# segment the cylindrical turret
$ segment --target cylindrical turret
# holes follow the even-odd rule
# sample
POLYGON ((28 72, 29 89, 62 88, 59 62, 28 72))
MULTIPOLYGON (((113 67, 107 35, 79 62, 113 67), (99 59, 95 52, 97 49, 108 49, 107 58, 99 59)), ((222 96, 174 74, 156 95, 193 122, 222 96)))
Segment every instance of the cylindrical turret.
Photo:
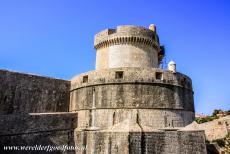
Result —
POLYGON ((149 29, 143 27, 135 26, 119 26, 115 29, 107 29, 95 35, 94 46, 97 52, 96 57, 96 69, 98 70, 103 69, 123 67, 133 67, 150 68, 154 68, 158 67, 158 52, 160 51, 159 46, 158 36, 157 35, 155 26, 151 25, 149 29))
POLYGON ((176 72, 176 63, 174 61, 170 61, 168 64, 168 70, 174 73, 176 72))

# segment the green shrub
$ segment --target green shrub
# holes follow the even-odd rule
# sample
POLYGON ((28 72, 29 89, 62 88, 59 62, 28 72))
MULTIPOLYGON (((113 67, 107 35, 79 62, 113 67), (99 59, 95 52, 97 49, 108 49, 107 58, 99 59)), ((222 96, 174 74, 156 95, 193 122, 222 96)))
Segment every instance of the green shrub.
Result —
POLYGON ((218 118, 210 116, 208 116, 206 117, 202 118, 198 118, 197 117, 196 122, 199 124, 211 121, 218 118))
POLYGON ((217 139, 212 141, 215 142, 221 147, 225 147, 225 143, 224 139, 217 139))

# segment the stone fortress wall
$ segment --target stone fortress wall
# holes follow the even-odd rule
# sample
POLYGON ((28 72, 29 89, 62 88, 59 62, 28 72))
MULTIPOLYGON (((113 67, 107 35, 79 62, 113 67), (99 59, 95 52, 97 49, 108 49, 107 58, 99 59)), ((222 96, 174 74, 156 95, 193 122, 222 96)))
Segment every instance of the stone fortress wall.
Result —
MULTIPOLYGON (((0 115, 0 153, 23 153, 24 151, 5 151, 3 146, 36 146, 34 145, 41 146, 39 145, 46 146, 51 146, 74 145, 74 140, 73 133, 74 135, 74 130, 77 126, 77 113, 70 113, 66 112, 62 113, 58 112, 59 113, 54 113, 50 114, 46 113, 26 114, 16 114, 0 115)), ((45 153, 45 151, 26 151, 27 152, 41 152, 45 153)), ((55 153, 61 153, 63 152, 57 151, 55 153)))
POLYGON ((222 117, 221 117, 212 121, 207 122, 199 124, 195 123, 190 124, 188 127, 193 127, 199 129, 205 130, 205 134, 206 138, 208 141, 212 141, 218 139, 222 139, 226 137, 230 132, 230 115, 222 117))
POLYGON ((12 72, 4 70, 0 70, 0 114, 32 113, 47 112, 68 112, 69 108, 69 97, 70 81, 68 81, 46 77, 43 77, 35 75, 31 75, 22 73, 12 72))
MULTIPOLYGON (((68 81, 46 77, 2 70, 0 70, 0 153, 6 153, 8 152, 13 153, 24 152, 22 151, 4 151, 3 146, 20 146, 51 145, 74 145, 74 139, 73 135, 74 130, 77 126, 77 113, 69 113, 69 99, 70 81, 68 81)), ((62 153, 59 151, 55 153, 62 153)))

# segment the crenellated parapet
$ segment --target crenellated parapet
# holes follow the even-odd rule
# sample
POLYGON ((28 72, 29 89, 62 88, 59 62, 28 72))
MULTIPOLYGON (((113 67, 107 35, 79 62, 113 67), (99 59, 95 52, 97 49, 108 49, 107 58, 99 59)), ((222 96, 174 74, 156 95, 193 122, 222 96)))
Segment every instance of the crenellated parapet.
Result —
POLYGON ((101 41, 94 45, 95 49, 104 48, 115 45, 122 44, 127 44, 138 45, 140 44, 148 46, 153 47, 155 50, 160 51, 159 44, 159 43, 154 40, 151 39, 146 37, 129 36, 116 36, 111 37, 106 40, 101 41))
POLYGON ((145 41, 143 40, 148 40, 155 43, 157 45, 159 45, 159 40, 156 31, 151 30, 144 27, 138 26, 134 26, 127 25, 123 26, 117 26, 117 28, 115 29, 107 29, 102 31, 95 35, 94 44, 96 50, 98 45, 113 39, 118 38, 117 42, 118 41, 123 39, 121 38, 131 38, 129 39, 123 40, 123 42, 130 42, 135 41, 140 43, 145 41), (132 38, 134 39, 131 39, 132 38))
POLYGON ((107 29, 95 35, 94 44, 95 49, 97 50, 96 69, 118 68, 119 67, 136 67, 147 68, 145 67, 151 68, 158 67, 158 56, 160 52, 160 48, 159 39, 157 34, 154 28, 149 29, 144 27, 136 26, 119 26, 115 29, 107 29))

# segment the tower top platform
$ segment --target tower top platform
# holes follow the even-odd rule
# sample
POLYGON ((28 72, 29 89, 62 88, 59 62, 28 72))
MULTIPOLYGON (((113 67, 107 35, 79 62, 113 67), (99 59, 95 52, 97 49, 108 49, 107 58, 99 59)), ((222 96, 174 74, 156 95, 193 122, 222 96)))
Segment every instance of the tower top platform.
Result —
POLYGON ((94 44, 95 49, 101 48, 103 47, 107 47, 111 45, 117 44, 130 43, 142 43, 148 45, 154 46, 158 51, 159 47, 159 41, 155 26, 152 23, 149 28, 150 29, 141 26, 125 25, 117 26, 116 29, 106 29, 100 32, 95 35, 94 44))

